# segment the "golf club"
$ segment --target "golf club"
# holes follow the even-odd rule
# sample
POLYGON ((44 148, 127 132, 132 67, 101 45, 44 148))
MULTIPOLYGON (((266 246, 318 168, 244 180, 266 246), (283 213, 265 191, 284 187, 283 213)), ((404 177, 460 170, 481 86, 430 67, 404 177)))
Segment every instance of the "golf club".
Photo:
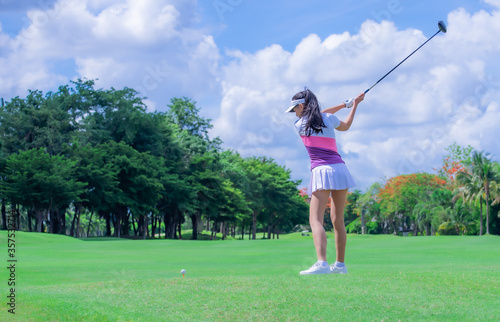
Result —
POLYGON ((443 21, 439 21, 438 24, 439 30, 431 37, 421 45, 403 60, 397 65, 387 73, 374 84, 363 93, 367 93, 369 91, 393 71, 405 61, 418 50, 428 42, 435 36, 440 32, 446 33, 447 31, 446 25, 443 21))

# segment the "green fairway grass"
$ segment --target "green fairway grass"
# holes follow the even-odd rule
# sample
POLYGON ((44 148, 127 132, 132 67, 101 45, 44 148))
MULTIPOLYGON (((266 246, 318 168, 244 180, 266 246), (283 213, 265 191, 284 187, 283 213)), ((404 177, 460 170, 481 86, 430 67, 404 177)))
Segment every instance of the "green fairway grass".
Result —
MULTIPOLYGON (((244 320, 458 320, 500 320, 500 236, 486 236, 400 237, 381 235, 349 235, 346 261, 349 271, 349 275, 298 276, 299 271, 309 268, 316 260, 311 236, 305 238, 299 234, 282 235, 279 240, 230 240, 222 241, 160 240, 133 240, 110 238, 75 239, 67 236, 16 232, 16 315, 9 314, 7 304, 9 271, 3 268, 0 277, 2 300, 0 321, 73 321, 244 320), (181 269, 186 269, 186 276, 182 278, 181 269)), ((3 267, 7 267, 7 234, 4 230, 0 234, 3 267)), ((335 256, 333 235, 329 235, 329 262, 334 261, 335 256)))

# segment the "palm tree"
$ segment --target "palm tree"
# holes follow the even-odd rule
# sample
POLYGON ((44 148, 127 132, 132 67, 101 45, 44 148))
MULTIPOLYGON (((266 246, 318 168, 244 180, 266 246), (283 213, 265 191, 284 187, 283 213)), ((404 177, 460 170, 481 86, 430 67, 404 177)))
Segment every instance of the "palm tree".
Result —
POLYGON ((467 172, 462 171, 457 173, 456 179, 460 186, 454 191, 454 196, 452 200, 455 203, 462 196, 464 203, 468 202, 470 204, 479 201, 480 207, 480 226, 479 235, 481 236, 483 232, 483 223, 482 200, 482 195, 479 193, 481 189, 481 183, 477 180, 477 176, 467 172))
POLYGON ((451 220, 458 234, 462 235, 467 234, 468 227, 474 224, 474 220, 473 220, 471 212, 468 208, 465 202, 456 202, 450 210, 451 220))
POLYGON ((429 208, 430 203, 428 201, 424 201, 419 203, 414 207, 412 211, 412 215, 415 219, 415 223, 418 227, 422 233, 422 236, 424 233, 424 229, 427 236, 431 235, 430 234, 431 213, 431 211, 429 208))
POLYGON ((482 187, 479 193, 484 196, 486 203, 486 234, 489 234, 489 220, 490 208, 491 190, 493 183, 499 182, 499 174, 491 159, 488 154, 477 152, 475 151, 473 155, 473 173, 477 173, 477 179, 482 183, 482 187))
MULTIPOLYGON (((500 180, 496 180, 498 181, 493 181, 490 185, 490 194, 493 201, 491 206, 494 206, 500 203, 500 180)), ((500 163, 496 162, 494 164, 495 171, 499 174, 499 178, 500 176, 500 163)), ((500 212, 499 215, 500 217, 500 212)))
POLYGON ((377 182, 373 183, 367 191, 359 197, 356 202, 356 208, 360 215, 361 225, 362 229, 361 233, 366 234, 367 232, 365 215, 368 213, 372 216, 376 214, 371 213, 370 209, 373 209, 373 205, 377 203, 376 197, 380 190, 382 186, 377 182))
POLYGON ((482 216, 482 202, 483 196, 486 203, 486 234, 489 234, 490 193, 492 187, 493 188, 499 180, 500 176, 497 168, 487 153, 474 151, 472 158, 472 163, 470 169, 470 173, 464 172, 459 172, 456 179, 462 184, 461 191, 465 199, 472 201, 472 199, 479 199, 481 208, 480 227, 480 236, 482 233, 482 227, 483 223, 482 216))

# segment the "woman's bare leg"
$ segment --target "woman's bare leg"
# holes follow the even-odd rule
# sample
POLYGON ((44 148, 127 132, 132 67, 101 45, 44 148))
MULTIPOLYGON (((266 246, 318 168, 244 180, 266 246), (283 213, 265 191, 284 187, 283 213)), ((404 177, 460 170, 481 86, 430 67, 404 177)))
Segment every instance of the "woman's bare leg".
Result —
POLYGON ((336 250, 336 261, 343 263, 345 259, 346 239, 346 231, 344 221, 344 216, 343 216, 347 193, 347 189, 342 190, 331 190, 332 199, 331 214, 331 219, 334 227, 336 250))
POLYGON ((318 190, 313 193, 311 197, 310 206, 310 213, 309 220, 312 231, 314 243, 317 254, 318 260, 323 261, 327 261, 326 257, 327 239, 325 231, 323 225, 324 213, 327 205, 330 192, 329 190, 318 190))

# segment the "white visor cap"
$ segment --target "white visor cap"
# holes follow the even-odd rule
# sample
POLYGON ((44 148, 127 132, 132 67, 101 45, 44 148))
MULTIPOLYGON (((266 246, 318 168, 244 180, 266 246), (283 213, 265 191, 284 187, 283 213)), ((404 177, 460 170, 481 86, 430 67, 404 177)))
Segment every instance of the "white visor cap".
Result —
POLYGON ((287 109, 285 113, 292 112, 295 106, 296 106, 302 103, 305 103, 305 99, 303 97, 302 99, 294 100, 291 101, 291 106, 287 109))

